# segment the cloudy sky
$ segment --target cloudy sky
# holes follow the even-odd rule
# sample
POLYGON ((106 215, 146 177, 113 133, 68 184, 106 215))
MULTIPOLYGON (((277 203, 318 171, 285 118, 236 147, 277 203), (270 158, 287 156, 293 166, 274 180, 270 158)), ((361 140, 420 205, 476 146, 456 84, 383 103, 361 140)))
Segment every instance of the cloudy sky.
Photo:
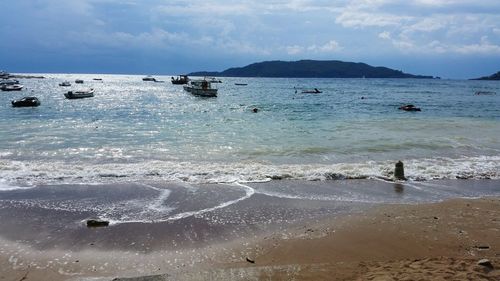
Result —
POLYGON ((1 0, 0 5, 0 68, 14 72, 132 73, 149 74, 174 74, 202 70, 223 70, 229 67, 242 66, 259 61, 313 59, 363 62, 377 66, 385 66, 415 74, 433 75, 445 78, 468 78, 492 74, 500 70, 500 0, 276 0, 272 1, 156 0, 1 0))

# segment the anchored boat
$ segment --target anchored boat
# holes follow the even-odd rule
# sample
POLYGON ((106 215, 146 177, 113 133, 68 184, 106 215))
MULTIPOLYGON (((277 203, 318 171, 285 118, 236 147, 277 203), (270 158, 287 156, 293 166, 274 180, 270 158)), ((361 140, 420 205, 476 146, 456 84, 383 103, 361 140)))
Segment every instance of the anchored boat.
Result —
POLYGON ((67 99, 78 99, 92 97, 94 96, 94 89, 90 89, 86 91, 68 91, 68 92, 64 94, 67 99))
POLYGON ((208 97, 216 97, 218 89, 217 88, 213 88, 211 82, 208 81, 204 79, 200 80, 192 80, 187 84, 189 85, 184 85, 184 90, 192 94, 197 96, 208 97))

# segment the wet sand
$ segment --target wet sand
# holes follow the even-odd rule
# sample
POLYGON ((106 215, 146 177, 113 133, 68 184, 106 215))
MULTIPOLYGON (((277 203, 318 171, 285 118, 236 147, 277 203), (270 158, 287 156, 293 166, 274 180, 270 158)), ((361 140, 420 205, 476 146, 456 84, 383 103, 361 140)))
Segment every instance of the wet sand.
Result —
MULTIPOLYGON (((70 187, 66 189, 51 188, 1 193, 0 218, 0 280, 110 280, 116 277, 157 276, 143 280, 258 280, 264 279, 281 280, 386 280, 451 279, 498 280, 499 272, 476 264, 481 258, 488 258, 496 268, 500 268, 500 205, 498 181, 454 181, 438 183, 446 192, 436 196, 437 187, 432 188, 428 196, 424 187, 415 188, 371 181, 352 181, 306 183, 280 181, 262 184, 250 184, 255 193, 244 200, 236 201, 245 196, 245 191, 234 189, 225 190, 222 196, 218 186, 206 186, 202 193, 191 197, 200 197, 187 205, 184 190, 168 185, 170 192, 168 207, 184 201, 180 213, 170 213, 172 218, 179 214, 188 214, 180 219, 160 221, 120 223, 103 228, 86 228, 83 222, 87 218, 101 214, 102 209, 62 208, 63 204, 53 206, 53 201, 71 205, 76 202, 106 198, 107 206, 117 208, 117 202, 135 202, 136 198, 148 197, 152 190, 141 190, 133 185, 120 185, 118 193, 97 187, 70 187), (455 197, 472 196, 477 194, 498 196, 480 199, 449 199, 455 197), (442 203, 424 203, 435 200, 447 200, 442 203), (235 202, 226 206, 223 202, 235 202), (191 210, 207 210, 195 213, 191 210), (386 202, 377 200, 386 197, 386 202)), ((129 213, 117 217, 132 217, 129 213)))

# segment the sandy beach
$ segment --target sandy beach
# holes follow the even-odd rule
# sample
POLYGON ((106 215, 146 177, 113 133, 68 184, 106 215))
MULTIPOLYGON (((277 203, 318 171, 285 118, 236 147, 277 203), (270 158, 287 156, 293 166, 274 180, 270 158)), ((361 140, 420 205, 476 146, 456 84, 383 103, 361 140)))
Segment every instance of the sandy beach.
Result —
MULTIPOLYGON (((2 224, 0 246, 0 280, 111 280, 115 278, 119 280, 499 280, 500 274, 500 200, 497 196, 477 199, 447 199, 439 203, 372 204, 281 198, 260 194, 255 194, 245 200, 221 209, 211 209, 201 215, 191 216, 175 221, 118 224, 103 228, 86 228, 82 221, 90 215, 83 211, 69 212, 55 209, 49 210, 33 206, 19 205, 20 199, 2 204, 0 210, 2 224), (477 264, 481 259, 487 259, 492 266, 477 264)), ((338 188, 371 186, 380 191, 392 191, 382 196, 410 194, 412 189, 400 190, 394 184, 363 181, 348 183, 343 181, 338 188)), ((486 190, 498 190, 497 181, 448 181, 449 186, 465 186, 486 190)), ((309 185, 307 191, 313 193, 312 187, 339 186, 336 181, 329 183, 270 183, 276 191, 282 186, 309 185)), ((120 186, 120 196, 125 196, 128 186, 120 186)), ((262 192, 267 184, 252 186, 262 192)), ((29 191, 30 196, 46 191, 29 191)), ((22 192, 18 191, 12 197, 21 197, 22 192)), ((72 187, 72 193, 78 193, 79 188, 72 187)), ((91 194, 91 188, 87 187, 83 191, 91 194)))

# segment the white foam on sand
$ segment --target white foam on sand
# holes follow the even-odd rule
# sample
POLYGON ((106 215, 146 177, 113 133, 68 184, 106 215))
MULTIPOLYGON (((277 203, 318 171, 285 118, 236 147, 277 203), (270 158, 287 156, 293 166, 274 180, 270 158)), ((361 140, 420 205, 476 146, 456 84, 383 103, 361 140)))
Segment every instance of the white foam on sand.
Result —
MULTIPOLYGON (((161 218, 157 218, 152 221, 157 222, 161 222, 174 221, 194 216, 200 215, 230 206, 244 200, 250 198, 254 193, 255 195, 255 190, 249 186, 238 183, 235 183, 231 185, 240 187, 245 190, 245 194, 237 199, 231 200, 224 202, 212 207, 196 210, 183 212, 172 215, 165 216, 161 218)), ((134 223, 139 223, 150 222, 153 220, 138 220, 134 219, 128 220, 121 220, 103 218, 109 220, 111 224, 134 223)))
POLYGON ((2 179, 0 179, 0 192, 5 191, 23 190, 35 188, 35 186, 18 186, 7 183, 7 181, 2 179))

